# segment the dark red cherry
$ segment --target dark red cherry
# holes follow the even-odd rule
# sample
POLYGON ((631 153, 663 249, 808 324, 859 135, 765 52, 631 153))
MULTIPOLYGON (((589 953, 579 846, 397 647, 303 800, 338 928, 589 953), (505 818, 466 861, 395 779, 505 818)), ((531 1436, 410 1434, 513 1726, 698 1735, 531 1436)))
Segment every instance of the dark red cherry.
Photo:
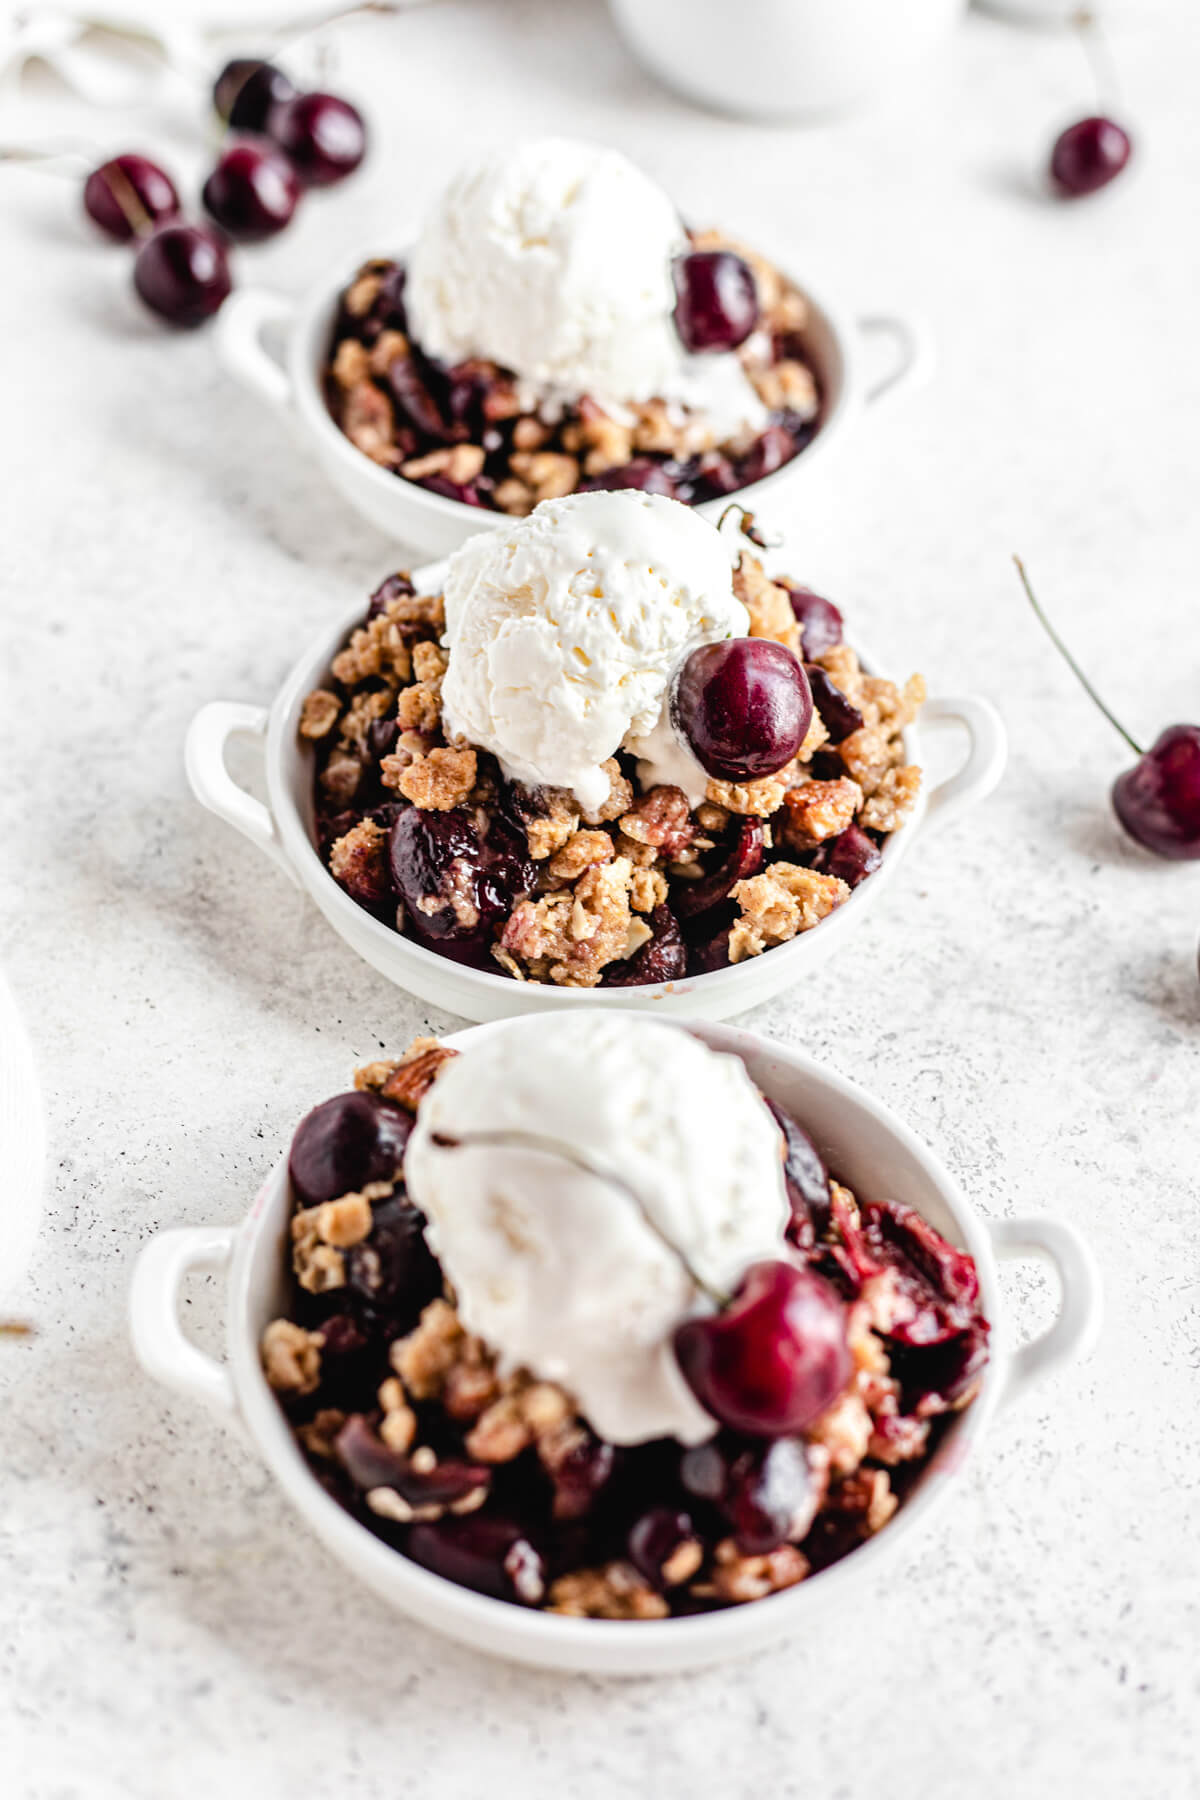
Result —
POLYGON ((1089 696, 1138 757, 1137 763, 1118 777, 1111 791, 1112 805, 1125 832, 1156 855, 1172 860, 1200 859, 1200 725, 1178 724, 1164 729, 1150 748, 1144 751, 1100 697, 1056 631, 1039 603, 1020 558, 1014 558, 1020 579, 1037 618, 1089 696))
POLYGON ((295 1131, 289 1155, 289 1174, 297 1199, 307 1208, 361 1189, 365 1183, 393 1179, 402 1166, 405 1146, 413 1126, 413 1116, 368 1090, 347 1092, 323 1102, 307 1114, 295 1131))
POLYGON ((813 1479, 804 1445, 793 1437, 781 1437, 736 1456, 729 1468, 721 1503, 732 1525, 739 1550, 746 1555, 765 1555, 787 1541, 798 1541, 806 1535, 822 1498, 822 1486, 813 1479))
POLYGON ((462 807, 439 811, 406 806, 398 815, 389 833, 389 858, 395 891, 404 904, 409 929, 420 942, 449 954, 483 958, 486 966, 492 966, 489 951, 494 929, 536 885, 536 869, 529 859, 526 841, 498 813, 486 818, 482 826, 471 808, 462 807))
POLYGON ((443 1292, 442 1273, 425 1240, 425 1216, 399 1191, 372 1206, 372 1228, 367 1238, 344 1251, 346 1289, 361 1302, 366 1317, 388 1321, 391 1335, 402 1334, 415 1326, 424 1306, 443 1292))
POLYGON ((826 1167, 810 1135, 791 1115, 769 1099, 767 1104, 781 1130, 784 1140, 784 1174, 792 1215, 788 1231, 788 1238, 801 1249, 810 1249, 828 1224, 831 1210, 831 1189, 826 1167))
POLYGON ((753 272, 743 259, 730 251, 701 251, 682 256, 674 264, 674 280, 677 298, 674 316, 679 336, 688 352, 732 351, 745 341, 759 321, 758 294, 753 272))
POLYGON ((1132 142, 1128 134, 1119 124, 1103 116, 1092 116, 1079 121, 1062 132, 1053 146, 1050 163, 1050 179, 1058 194, 1065 198, 1078 198, 1095 192, 1112 182, 1128 164, 1132 153, 1132 142))
POLYGON ((245 137, 238 140, 225 149, 202 189, 202 200, 207 211, 229 236, 240 242, 259 242, 284 229, 293 217, 301 192, 300 181, 289 158, 267 137, 245 137))
POLYGON ((678 677, 673 704, 675 719, 705 771, 719 779, 743 783, 774 773, 794 758, 808 730, 812 714, 812 698, 804 671, 796 657, 784 646, 768 638, 736 638, 697 648, 687 659, 678 677))
POLYGON ((754 815, 745 815, 740 819, 733 848, 724 862, 698 880, 678 883, 672 895, 672 903, 679 918, 686 920, 698 919, 728 898, 736 884, 757 874, 761 868, 765 849, 765 841, 762 820, 754 815))
POLYGON ((754 1436, 774 1437, 797 1434, 823 1412, 845 1387, 851 1372, 845 1309, 830 1283, 812 1271, 781 1260, 752 1264, 723 1312, 687 1320, 676 1329, 674 1344, 681 1371, 702 1406, 722 1424, 754 1436))
POLYGON ((161 226, 143 242, 134 262, 134 287, 146 306, 170 324, 186 328, 197 327, 217 312, 231 291, 232 283, 225 247, 219 237, 207 227, 171 223, 161 226))
POLYGON ((695 1537, 693 1522, 688 1513, 668 1506, 657 1506, 639 1516, 630 1528, 627 1540, 627 1551, 630 1562, 653 1586, 661 1590, 670 1584, 669 1567, 672 1558, 684 1544, 695 1537))
POLYGON ((448 1580, 499 1599, 535 1606, 545 1597, 547 1572, 541 1555, 515 1522, 495 1516, 472 1515, 412 1526, 405 1544, 406 1553, 415 1561, 448 1580))
POLYGON ((1111 792, 1115 812, 1127 833, 1157 855, 1177 861, 1200 858, 1200 726, 1181 724, 1167 727, 1133 767, 1118 777, 1111 792))
POLYGON ((88 176, 84 186, 83 201, 85 210, 97 226, 116 241, 127 242, 152 230, 159 221, 174 217, 179 211, 178 193, 171 179, 157 164, 138 154, 121 154, 101 165, 88 176))
POLYGON ((338 1433, 334 1445, 336 1457, 357 1487, 365 1491, 380 1487, 390 1487, 411 1505, 452 1505, 480 1487, 489 1487, 494 1470, 486 1466, 451 1460, 441 1461, 430 1471, 414 1468, 410 1458, 392 1450, 381 1440, 364 1414, 352 1414, 338 1433))
POLYGON ((801 644, 803 660, 806 664, 814 662, 821 653, 843 641, 843 616, 835 605, 806 587, 785 583, 794 614, 801 628, 801 644))
POLYGON ((861 728, 864 722, 863 714, 833 682, 826 671, 818 663, 804 667, 814 706, 828 732, 832 744, 838 744, 861 728))
POLYGON ((606 987, 623 987, 655 984, 681 979, 686 972, 687 955, 676 917, 665 902, 653 910, 646 921, 655 934, 628 959, 609 965, 601 983, 606 987))
POLYGON ((360 113, 351 104, 332 94, 317 92, 296 94, 271 108, 265 129, 291 159, 304 186, 328 186, 341 181, 359 168, 366 151, 366 128, 360 113))
POLYGON ((258 59, 234 59, 223 68, 213 88, 213 102, 218 115, 236 130, 260 132, 265 129, 272 106, 284 103, 295 95, 296 89, 284 72, 266 60, 258 59))
POLYGON ((852 889, 878 869, 882 860, 882 852, 872 838, 857 825, 851 824, 839 835, 822 843, 811 858, 810 867, 819 872, 829 874, 843 881, 852 889))

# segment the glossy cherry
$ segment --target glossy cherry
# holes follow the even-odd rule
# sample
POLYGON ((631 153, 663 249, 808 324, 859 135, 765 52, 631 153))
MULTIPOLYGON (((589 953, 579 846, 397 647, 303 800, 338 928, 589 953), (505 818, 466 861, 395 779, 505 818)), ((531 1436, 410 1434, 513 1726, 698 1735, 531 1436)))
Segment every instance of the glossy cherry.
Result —
POLYGON ((759 319, 759 303, 754 275, 748 264, 733 252, 719 250, 694 252, 678 259, 673 267, 677 299, 674 316, 679 336, 688 352, 730 351, 742 344, 755 328, 759 319))
POLYGON ((1065 129, 1056 140, 1051 155, 1049 171, 1051 183, 1062 198, 1079 198, 1100 190, 1119 176, 1132 156, 1132 140, 1124 128, 1109 118, 1097 115, 1085 118, 1065 129))
POLYGON ((175 216, 179 210, 178 194, 169 176, 157 164, 138 154, 126 153, 111 159, 91 172, 84 185, 83 202, 85 210, 96 225, 117 242, 128 242, 151 231, 157 223, 175 216))
POLYGON ((1014 558, 1023 587, 1038 619, 1089 696, 1138 757, 1137 763, 1117 778, 1110 792, 1115 813, 1127 834, 1155 854, 1169 860, 1200 859, 1200 725, 1178 723, 1163 730, 1150 748, 1145 751, 1103 702, 1048 619, 1034 593, 1021 559, 1014 558))
POLYGON ((811 866, 818 872, 829 874, 843 881, 852 889, 878 869, 882 861, 882 852, 873 839, 857 825, 852 823, 841 834, 822 843, 811 858, 811 866))
POLYGON ((809 588, 782 582, 788 593, 794 614, 800 626, 803 660, 810 664, 824 651, 842 642, 844 625, 842 613, 835 605, 809 588))
POLYGON ((366 152, 367 136, 363 117, 351 104, 328 92, 300 93, 271 107, 265 129, 292 161, 303 184, 314 187, 330 186, 346 178, 360 166, 366 152))
POLYGON ((830 1283, 811 1270, 782 1261, 764 1261, 750 1266, 730 1301, 720 1313, 689 1319, 676 1329, 674 1344, 680 1368, 698 1400, 719 1423, 754 1436, 774 1437, 799 1433, 833 1402, 849 1380, 851 1361, 848 1347, 845 1308, 830 1283))
POLYGON ((295 97, 296 88, 282 70, 262 59, 235 59, 226 64, 214 84, 213 101, 217 114, 235 130, 259 132, 264 131, 272 107, 295 97))
POLYGON ((307 1114, 295 1131, 289 1154, 289 1174, 296 1197, 306 1208, 361 1189, 365 1183, 393 1179, 402 1166, 405 1146, 413 1126, 412 1115, 368 1090, 347 1092, 323 1102, 307 1114))
POLYGON ((689 656, 679 675, 673 701, 674 717, 702 766, 712 777, 744 783, 774 773, 794 758, 808 730, 812 714, 812 698, 804 671, 796 657, 784 646, 771 639, 736 638, 700 647, 689 656))
POLYGON ((1200 726, 1179 724, 1166 728, 1134 766, 1118 777, 1111 792, 1115 812, 1128 835, 1159 856, 1173 860, 1200 859, 1200 726))
POLYGON ((237 140, 225 149, 202 189, 202 200, 207 211, 230 237, 240 242, 258 242, 273 236, 291 223, 302 189, 294 165, 278 146, 269 138, 249 136, 237 140))
POLYGON ((231 291, 232 283, 224 242, 212 231, 202 226, 168 222, 142 243, 134 263, 134 287, 145 305, 171 325, 187 328, 197 327, 217 312, 231 291))

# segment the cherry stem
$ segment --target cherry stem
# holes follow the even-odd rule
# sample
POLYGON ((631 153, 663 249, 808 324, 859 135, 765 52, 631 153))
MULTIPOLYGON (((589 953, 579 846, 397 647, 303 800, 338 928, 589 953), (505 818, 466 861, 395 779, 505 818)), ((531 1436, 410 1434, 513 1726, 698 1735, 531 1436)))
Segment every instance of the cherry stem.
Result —
POLYGON ((729 1304, 729 1297, 716 1290, 697 1273, 679 1246, 670 1239, 652 1217, 638 1192, 623 1176, 600 1161, 580 1151, 578 1147, 552 1137, 519 1129, 500 1129, 454 1135, 434 1134, 433 1141, 440 1148, 511 1148, 526 1149, 567 1162, 582 1172, 619 1189, 631 1200, 649 1230, 678 1261, 694 1285, 721 1309, 729 1304))
POLYGON ((1121 103, 1115 66, 1097 14, 1086 6, 1074 14, 1073 23, 1078 31, 1082 45, 1090 66, 1100 107, 1107 111, 1113 110, 1113 103, 1121 103))
POLYGON ((1125 740, 1137 756, 1143 756, 1143 750, 1099 695, 1051 623, 1036 597, 1020 557, 1014 554, 1013 560, 1028 599, 1040 623, 1086 692, 1098 708, 1125 740))

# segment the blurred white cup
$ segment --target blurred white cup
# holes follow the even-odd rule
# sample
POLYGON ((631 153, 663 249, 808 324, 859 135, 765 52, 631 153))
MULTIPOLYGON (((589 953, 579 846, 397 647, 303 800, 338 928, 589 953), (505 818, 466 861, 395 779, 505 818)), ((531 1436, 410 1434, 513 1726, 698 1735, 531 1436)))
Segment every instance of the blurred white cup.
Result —
POLYGON ((628 47, 654 76, 686 97, 710 108, 750 118, 795 118, 840 112, 871 100, 886 87, 901 83, 947 34, 965 10, 966 0, 609 0, 613 18, 628 47))

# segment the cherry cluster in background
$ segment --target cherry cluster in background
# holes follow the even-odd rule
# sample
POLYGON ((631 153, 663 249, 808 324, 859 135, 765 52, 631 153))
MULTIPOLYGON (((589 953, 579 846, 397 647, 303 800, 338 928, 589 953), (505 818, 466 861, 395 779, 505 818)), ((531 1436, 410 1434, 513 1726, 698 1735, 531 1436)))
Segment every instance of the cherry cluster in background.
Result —
POLYGON ((149 309, 171 324, 194 328, 216 313, 232 289, 227 243, 258 243, 289 225, 305 189, 335 185, 357 169, 366 153, 367 133, 361 114, 349 102, 329 92, 299 92, 281 69, 262 59, 237 59, 227 64, 214 84, 212 101, 231 132, 202 190, 202 204, 214 224, 190 223, 183 218, 176 184, 157 163, 138 153, 123 153, 91 172, 84 186, 84 208, 101 230, 118 242, 137 244, 133 278, 136 292, 149 309))

